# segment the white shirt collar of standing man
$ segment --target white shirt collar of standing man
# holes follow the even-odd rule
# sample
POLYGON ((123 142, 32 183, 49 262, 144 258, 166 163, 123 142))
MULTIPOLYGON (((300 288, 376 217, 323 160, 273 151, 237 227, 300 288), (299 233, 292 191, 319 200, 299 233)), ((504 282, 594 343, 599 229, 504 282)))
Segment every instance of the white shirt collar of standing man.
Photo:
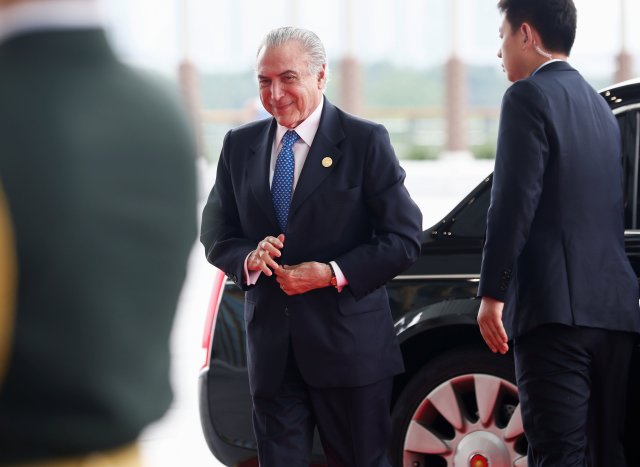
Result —
MULTIPOLYGON (((319 127, 324 101, 323 97, 316 109, 302 122, 294 129, 300 138, 296 143, 293 148, 295 164, 294 167, 294 191, 296 186, 309 151, 319 127)), ((272 149, 270 165, 270 185, 273 177, 277 156, 281 147, 283 135, 290 129, 278 123, 275 137, 272 144, 272 149)))
POLYGON ((91 0, 31 0, 0 7, 0 44, 11 37, 21 34, 47 30, 66 29, 80 29, 98 27, 102 27, 104 24, 100 10, 96 2, 91 0))
MULTIPOLYGON (((316 133, 319 127, 324 101, 323 97, 316 109, 301 123, 294 129, 302 141, 310 147, 313 142, 316 133)), ((275 139, 275 143, 279 149, 284 134, 290 129, 279 124, 278 124, 275 139)))
POLYGON ((533 76, 540 70, 544 67, 552 63, 561 61, 565 61, 567 60, 559 59, 552 59, 542 64, 531 73, 531 76, 533 76))

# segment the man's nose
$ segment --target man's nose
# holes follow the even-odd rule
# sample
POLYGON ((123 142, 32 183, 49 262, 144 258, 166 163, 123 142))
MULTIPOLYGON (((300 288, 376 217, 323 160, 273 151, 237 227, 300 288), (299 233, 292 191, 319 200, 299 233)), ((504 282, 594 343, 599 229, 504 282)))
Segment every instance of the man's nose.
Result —
POLYGON ((282 85, 276 80, 274 80, 271 85, 271 91, 272 97, 276 100, 280 99, 284 94, 284 91, 282 85))

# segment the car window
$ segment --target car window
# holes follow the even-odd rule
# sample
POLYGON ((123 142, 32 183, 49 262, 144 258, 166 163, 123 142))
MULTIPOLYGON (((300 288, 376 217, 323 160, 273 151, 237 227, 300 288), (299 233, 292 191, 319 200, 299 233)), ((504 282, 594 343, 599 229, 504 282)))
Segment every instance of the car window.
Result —
POLYGON ((459 238, 467 238, 472 237, 481 238, 485 235, 486 225, 486 218, 490 200, 490 184, 487 184, 482 191, 476 194, 475 198, 470 199, 466 207, 457 214, 450 226, 450 231, 453 236, 459 238))
POLYGON ((637 230, 640 226, 640 201, 638 197, 639 192, 638 188, 640 183, 639 176, 640 154, 639 143, 640 145, 640 110, 633 109, 617 115, 617 119, 621 130, 622 142, 622 156, 624 171, 625 220, 625 229, 637 230))

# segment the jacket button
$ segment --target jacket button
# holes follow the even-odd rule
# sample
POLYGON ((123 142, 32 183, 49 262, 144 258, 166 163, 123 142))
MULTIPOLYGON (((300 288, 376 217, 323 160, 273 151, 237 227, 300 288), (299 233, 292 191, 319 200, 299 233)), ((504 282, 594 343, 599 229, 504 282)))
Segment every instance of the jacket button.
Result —
POLYGON ((286 316, 290 316, 290 314, 288 308, 289 307, 285 307, 284 309, 284 313, 286 316))

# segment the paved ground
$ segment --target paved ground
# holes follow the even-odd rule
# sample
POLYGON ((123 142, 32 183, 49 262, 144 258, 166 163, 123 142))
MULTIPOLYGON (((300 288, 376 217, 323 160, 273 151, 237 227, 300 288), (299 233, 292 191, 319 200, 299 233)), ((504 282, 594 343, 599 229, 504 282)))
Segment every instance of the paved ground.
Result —
MULTIPOLYGON (((204 356, 201 345, 204 320, 209 297, 211 266, 205 261, 202 246, 198 243, 194 248, 190 260, 188 274, 180 302, 172 339, 172 378, 175 395, 174 404, 164 418, 145 432, 142 437, 142 445, 145 467, 214 467, 222 465, 213 458, 206 445, 200 427, 198 409, 197 380, 204 356)), ((425 229, 435 224, 492 170, 494 161, 478 161, 464 157, 451 156, 438 161, 428 162, 407 161, 403 163, 407 174, 406 185, 423 212, 425 229)), ((214 170, 210 167, 203 167, 201 171, 202 188, 201 192, 202 204, 213 181, 214 170)))

